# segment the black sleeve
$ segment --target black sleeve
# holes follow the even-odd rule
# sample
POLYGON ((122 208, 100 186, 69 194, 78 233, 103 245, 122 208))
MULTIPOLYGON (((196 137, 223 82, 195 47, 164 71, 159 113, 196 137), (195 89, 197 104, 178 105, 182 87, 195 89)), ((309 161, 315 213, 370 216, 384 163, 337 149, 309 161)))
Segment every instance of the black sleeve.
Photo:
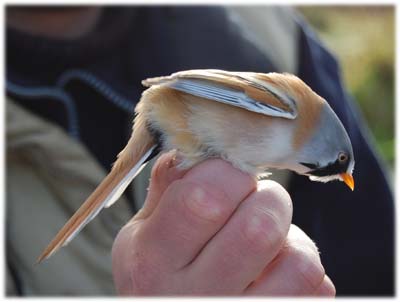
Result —
POLYGON ((306 177, 294 176, 289 187, 294 205, 294 223, 301 227, 316 243, 320 250, 323 265, 336 286, 337 294, 341 296, 368 295, 394 296, 394 200, 381 164, 368 139, 368 132, 355 105, 346 93, 341 80, 339 67, 335 59, 325 48, 303 21, 299 20, 300 31, 299 44, 299 66, 298 75, 319 94, 327 100, 340 118, 348 132, 352 142, 356 162, 354 171, 355 191, 351 192, 343 183, 335 182, 326 184, 311 182, 306 177))

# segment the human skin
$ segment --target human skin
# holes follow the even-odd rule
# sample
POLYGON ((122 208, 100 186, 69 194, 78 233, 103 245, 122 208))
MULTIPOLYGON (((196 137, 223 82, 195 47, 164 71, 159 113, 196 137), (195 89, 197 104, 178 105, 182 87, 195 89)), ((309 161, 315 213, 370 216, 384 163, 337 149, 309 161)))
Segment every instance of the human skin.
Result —
POLYGON ((187 171, 177 169, 174 153, 170 152, 161 156, 153 167, 148 196, 143 207, 119 233, 114 243, 112 253, 114 281, 119 295, 148 295, 152 296, 171 295, 213 296, 226 295, 299 296, 335 296, 335 287, 324 271, 316 246, 308 236, 291 222, 292 214, 292 204, 289 194, 278 183, 271 181, 257 182, 250 176, 234 168, 228 163, 219 159, 209 159, 187 171))

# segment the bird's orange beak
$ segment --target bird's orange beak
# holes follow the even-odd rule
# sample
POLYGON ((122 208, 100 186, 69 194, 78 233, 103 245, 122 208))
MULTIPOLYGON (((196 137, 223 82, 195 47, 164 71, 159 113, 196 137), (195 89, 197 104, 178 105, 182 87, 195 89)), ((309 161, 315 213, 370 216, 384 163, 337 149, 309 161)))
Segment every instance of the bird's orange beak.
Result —
POLYGON ((344 173, 340 174, 340 175, 342 179, 349 188, 353 191, 354 191, 354 180, 351 174, 345 173, 344 173))

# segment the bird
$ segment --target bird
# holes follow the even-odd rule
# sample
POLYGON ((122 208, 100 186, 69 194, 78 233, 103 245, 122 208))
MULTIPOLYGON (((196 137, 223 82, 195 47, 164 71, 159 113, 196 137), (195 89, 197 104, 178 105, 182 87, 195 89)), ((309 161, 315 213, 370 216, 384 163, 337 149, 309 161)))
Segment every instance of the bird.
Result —
POLYGON ((151 78, 141 81, 146 88, 136 106, 132 134, 125 147, 119 154, 110 172, 58 233, 38 258, 38 262, 48 258, 61 247, 67 245, 103 208, 111 206, 120 196, 148 161, 164 150, 176 149, 182 159, 177 168, 188 169, 207 158, 218 157, 229 162, 235 167, 253 176, 261 175, 270 169, 286 169, 302 175, 308 176, 310 180, 324 182, 341 179, 351 190, 354 190, 354 180, 352 175, 355 163, 351 142, 343 125, 328 103, 297 76, 287 73, 275 73, 239 72, 211 69, 195 69, 176 72, 171 75, 151 78))

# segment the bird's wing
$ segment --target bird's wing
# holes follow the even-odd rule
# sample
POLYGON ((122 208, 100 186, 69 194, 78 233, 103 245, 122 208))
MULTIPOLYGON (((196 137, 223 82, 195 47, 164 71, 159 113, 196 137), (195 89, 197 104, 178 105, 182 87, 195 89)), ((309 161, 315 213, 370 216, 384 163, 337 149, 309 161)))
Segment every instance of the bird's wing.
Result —
POLYGON ((266 115, 293 119, 297 118, 297 108, 295 100, 281 89, 274 83, 273 79, 268 77, 268 74, 263 74, 263 77, 257 77, 257 73, 245 72, 229 72, 221 70, 207 69, 209 70, 191 70, 175 73, 169 76, 163 77, 152 78, 142 81, 143 85, 147 86, 160 85, 165 85, 177 90, 197 96, 216 101, 266 115))

